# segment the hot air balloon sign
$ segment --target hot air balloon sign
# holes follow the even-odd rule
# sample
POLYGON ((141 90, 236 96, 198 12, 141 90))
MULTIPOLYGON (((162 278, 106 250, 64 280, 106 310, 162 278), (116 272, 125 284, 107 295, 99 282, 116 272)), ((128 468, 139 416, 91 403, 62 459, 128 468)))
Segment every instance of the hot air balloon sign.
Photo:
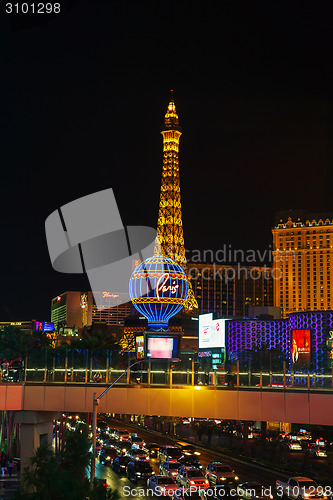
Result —
POLYGON ((180 311, 184 305, 188 294, 188 284, 187 277, 182 267, 169 258, 162 256, 155 256, 147 259, 137 266, 130 279, 129 290, 131 299, 134 306, 138 311, 148 319, 148 327, 151 329, 158 329, 167 330, 169 319, 180 311))

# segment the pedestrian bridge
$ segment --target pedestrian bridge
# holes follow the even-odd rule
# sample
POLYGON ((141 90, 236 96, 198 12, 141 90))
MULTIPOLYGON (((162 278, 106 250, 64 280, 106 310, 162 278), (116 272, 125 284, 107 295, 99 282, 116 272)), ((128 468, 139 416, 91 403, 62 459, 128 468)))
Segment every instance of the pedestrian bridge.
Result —
MULTIPOLYGON (((184 416, 200 418, 211 418, 260 421, 274 421, 326 425, 333 425, 333 393, 332 389, 263 386, 259 387, 240 386, 231 388, 214 384, 208 385, 153 385, 123 384, 113 386, 100 401, 98 411, 102 413, 135 414, 172 416, 184 416)), ((94 392, 98 396, 109 386, 105 383, 41 382, 21 382, 17 383, 0 383, 0 410, 10 410, 28 412, 92 412, 94 392)))

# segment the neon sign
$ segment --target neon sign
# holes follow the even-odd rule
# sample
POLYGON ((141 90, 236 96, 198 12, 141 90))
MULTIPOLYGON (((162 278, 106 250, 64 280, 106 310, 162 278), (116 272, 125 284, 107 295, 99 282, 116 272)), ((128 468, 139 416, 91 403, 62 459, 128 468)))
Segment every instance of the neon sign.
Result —
POLYGON ((157 284, 156 294, 159 301, 160 299, 160 292, 166 293, 166 292, 170 291, 171 294, 175 294, 179 286, 176 282, 177 281, 171 279, 169 273, 165 273, 158 279, 157 284), (172 281, 172 284, 168 286, 165 286, 168 280, 172 281))
POLYGON ((110 292, 104 291, 103 294, 103 298, 115 298, 119 297, 119 294, 111 294, 110 292))
POLYGON ((188 284, 187 277, 182 267, 169 258, 164 256, 154 256, 148 258, 137 266, 130 279, 129 290, 132 303, 137 310, 148 319, 148 327, 153 329, 164 330, 168 327, 168 320, 183 308, 188 294, 188 284))

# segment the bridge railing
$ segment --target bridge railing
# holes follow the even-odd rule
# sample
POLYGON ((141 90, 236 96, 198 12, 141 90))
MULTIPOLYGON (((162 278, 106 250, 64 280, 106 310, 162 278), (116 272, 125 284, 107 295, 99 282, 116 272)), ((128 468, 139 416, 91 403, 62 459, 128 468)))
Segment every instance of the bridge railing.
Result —
MULTIPOLYGON (((142 366, 138 365, 123 375, 116 385, 125 385, 134 384, 142 386, 198 386, 205 385, 220 388, 256 388, 314 390, 320 390, 333 391, 333 370, 326 373, 287 370, 285 364, 278 370, 252 370, 249 365, 248 370, 240 369, 238 362, 231 373, 225 370, 201 370, 193 361, 189 363, 175 363, 143 362, 142 366)), ((130 363, 130 359, 113 359, 109 351, 99 351, 75 350, 71 349, 58 352, 53 356, 49 354, 34 356, 27 356, 21 366, 7 367, 2 366, 0 373, 0 381, 5 383, 12 382, 41 383, 67 383, 88 384, 92 383, 111 384, 121 375, 130 363)))

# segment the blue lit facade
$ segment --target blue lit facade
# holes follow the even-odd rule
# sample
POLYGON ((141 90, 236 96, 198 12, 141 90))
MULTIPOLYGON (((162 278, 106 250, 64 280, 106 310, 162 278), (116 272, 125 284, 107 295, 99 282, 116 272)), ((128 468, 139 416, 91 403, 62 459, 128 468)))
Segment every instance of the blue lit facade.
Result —
POLYGON ((233 320, 227 321, 227 337, 226 342, 228 357, 230 359, 237 358, 240 352, 247 350, 256 350, 265 343, 267 349, 278 348, 290 359, 291 339, 291 334, 292 330, 310 330, 311 334, 311 371, 318 373, 318 374, 326 372, 331 368, 328 359, 327 342, 330 330, 333 330, 333 311, 329 311, 320 311, 291 313, 287 319, 279 320, 267 320, 253 319, 233 320))

